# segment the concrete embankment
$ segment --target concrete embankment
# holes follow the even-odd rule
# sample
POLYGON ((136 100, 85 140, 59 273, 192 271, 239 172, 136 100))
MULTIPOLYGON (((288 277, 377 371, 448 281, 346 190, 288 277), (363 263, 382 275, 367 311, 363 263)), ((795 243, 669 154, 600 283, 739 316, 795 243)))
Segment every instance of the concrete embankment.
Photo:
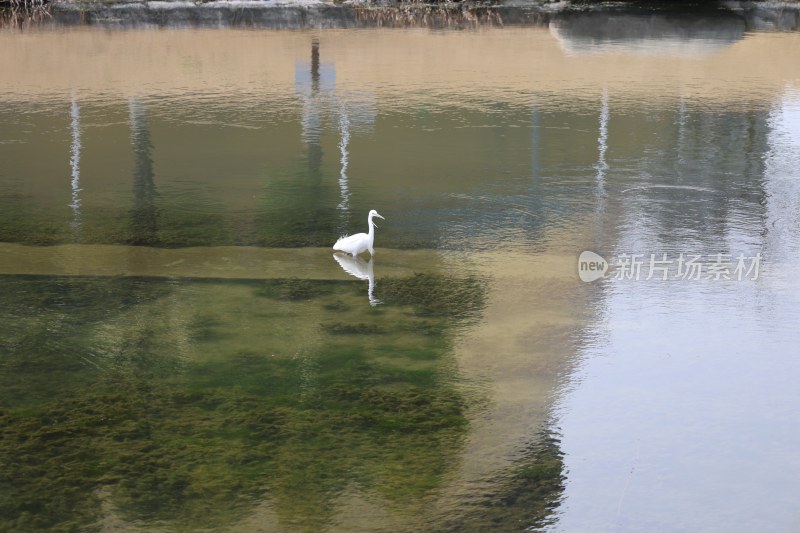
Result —
POLYGON ((244 27, 281 29, 388 27, 470 27, 480 25, 548 25, 555 22, 562 27, 597 29, 618 27, 625 31, 642 32, 642 24, 649 27, 653 17, 664 20, 655 27, 644 28, 645 33, 674 33, 670 25, 680 32, 691 32, 715 18, 729 22, 735 19, 744 31, 793 31, 800 28, 800 1, 784 2, 754 2, 733 0, 699 5, 685 5, 644 3, 608 4, 602 3, 501 0, 481 3, 471 2, 425 4, 388 0, 369 2, 346 0, 340 3, 318 0, 243 0, 199 2, 174 1, 54 0, 46 8, 48 15, 38 17, 37 24, 60 26, 89 25, 110 28, 159 27, 244 27))

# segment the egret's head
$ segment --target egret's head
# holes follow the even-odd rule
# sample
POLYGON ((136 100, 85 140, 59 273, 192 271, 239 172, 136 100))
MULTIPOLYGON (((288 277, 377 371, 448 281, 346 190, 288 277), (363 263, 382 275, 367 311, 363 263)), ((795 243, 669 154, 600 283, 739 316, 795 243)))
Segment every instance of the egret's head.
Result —
POLYGON ((371 210, 369 213, 368 220, 370 225, 375 226, 377 229, 378 225, 373 222, 373 217, 378 217, 382 219, 384 219, 384 217, 383 217, 374 210, 371 210))

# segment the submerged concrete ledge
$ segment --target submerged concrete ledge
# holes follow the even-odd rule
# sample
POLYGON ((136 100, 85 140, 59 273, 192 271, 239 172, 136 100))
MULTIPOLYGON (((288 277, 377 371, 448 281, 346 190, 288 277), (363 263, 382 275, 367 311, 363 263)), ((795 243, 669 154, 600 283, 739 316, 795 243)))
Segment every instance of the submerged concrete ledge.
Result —
MULTIPOLYGON (((0 242, 0 275, 45 276, 130 276, 137 277, 227 279, 277 279, 294 278, 318 280, 351 280, 355 279, 342 270, 333 257, 333 251, 328 248, 267 248, 230 246, 181 248, 174 249, 137 246, 72 244, 42 247, 0 242)), ((381 277, 406 277, 418 272, 439 271, 447 261, 444 253, 433 250, 403 250, 379 249, 374 260, 375 273, 381 277)), ((362 257, 366 264, 368 256, 362 257)))

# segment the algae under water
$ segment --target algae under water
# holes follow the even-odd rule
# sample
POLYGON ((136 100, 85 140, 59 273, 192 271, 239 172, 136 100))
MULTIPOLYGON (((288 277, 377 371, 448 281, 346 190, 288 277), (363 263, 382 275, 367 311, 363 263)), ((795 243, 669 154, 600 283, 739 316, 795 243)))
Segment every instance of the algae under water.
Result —
MULTIPOLYGON (((187 528, 232 526, 265 496, 275 503, 280 515, 305 530, 316 530, 329 521, 337 495, 351 485, 375 492, 410 512, 441 484, 463 444, 470 402, 452 381, 449 328, 467 308, 480 309, 484 296, 481 286, 472 282, 457 290, 460 280, 431 278, 427 286, 455 295, 451 313, 425 317, 424 325, 438 334, 413 333, 422 323, 415 310, 420 301, 377 310, 364 306, 360 289, 347 282, 281 280, 232 282, 151 280, 123 278, 2 278, 0 329, 3 352, 0 381, 4 394, 0 440, 2 472, 0 507, 3 529, 91 529, 100 517, 104 497, 125 520, 187 528), (351 324, 358 336, 341 335, 342 324, 351 324), (338 301, 335 311, 325 308, 338 301)), ((397 285, 419 283, 413 278, 393 281, 397 285)))

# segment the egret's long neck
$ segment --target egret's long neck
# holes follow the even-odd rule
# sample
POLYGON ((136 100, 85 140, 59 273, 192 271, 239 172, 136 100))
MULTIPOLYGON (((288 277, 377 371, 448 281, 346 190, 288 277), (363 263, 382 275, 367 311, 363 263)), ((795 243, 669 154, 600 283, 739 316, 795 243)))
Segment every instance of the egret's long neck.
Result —
POLYGON ((368 237, 373 239, 374 235, 374 224, 371 216, 369 216, 368 219, 368 237))

